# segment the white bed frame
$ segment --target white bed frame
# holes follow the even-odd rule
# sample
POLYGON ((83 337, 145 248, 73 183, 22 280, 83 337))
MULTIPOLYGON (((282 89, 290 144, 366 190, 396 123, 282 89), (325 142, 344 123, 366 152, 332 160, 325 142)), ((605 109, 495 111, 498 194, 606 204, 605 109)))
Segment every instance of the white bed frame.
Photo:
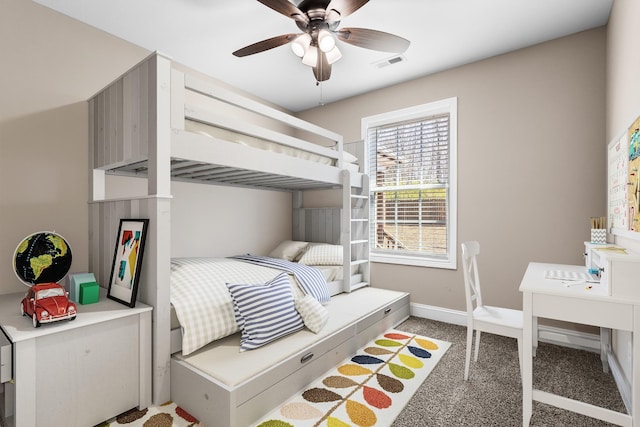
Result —
POLYGON ((344 281, 339 285, 345 293, 367 285, 369 280, 368 251, 368 180, 365 174, 346 171, 342 164, 343 142, 341 136, 224 88, 219 82, 213 82, 155 52, 89 100, 89 203, 89 267, 103 287, 108 285, 119 220, 123 218, 149 218, 149 225, 138 295, 139 300, 153 307, 153 403, 164 403, 170 399, 170 311, 169 294, 172 179, 292 191, 294 204, 292 237, 296 240, 339 243, 344 247, 344 281), (336 166, 324 165, 212 138, 184 130, 187 118, 334 158, 336 166), (148 183, 148 193, 138 198, 106 199, 106 174, 146 176, 148 183), (302 191, 316 188, 342 188, 342 209, 306 209, 302 207, 302 191), (351 265, 360 265, 359 274, 351 276, 351 265))

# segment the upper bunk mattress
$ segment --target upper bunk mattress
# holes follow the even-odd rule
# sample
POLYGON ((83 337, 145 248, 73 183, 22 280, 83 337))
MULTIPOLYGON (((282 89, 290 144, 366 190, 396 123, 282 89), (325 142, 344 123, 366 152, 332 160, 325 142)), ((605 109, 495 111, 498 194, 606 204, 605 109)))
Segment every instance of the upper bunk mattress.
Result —
MULTIPOLYGON (((335 166, 333 159, 311 152, 270 141, 262 139, 192 120, 185 120, 185 130, 207 136, 213 138, 222 140, 267 151, 283 154, 292 157, 326 165, 335 166)), ((343 160, 344 168, 354 172, 358 172, 359 168, 356 157, 343 150, 343 160)))

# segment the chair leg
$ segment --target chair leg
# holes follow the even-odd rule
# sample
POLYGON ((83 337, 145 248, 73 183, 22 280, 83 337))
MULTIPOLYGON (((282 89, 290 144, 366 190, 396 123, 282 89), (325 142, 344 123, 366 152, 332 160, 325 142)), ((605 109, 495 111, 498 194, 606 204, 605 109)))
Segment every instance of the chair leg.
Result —
POLYGON ((469 376, 469 367, 470 363, 472 346, 473 338, 473 328, 469 326, 468 325, 467 329, 466 356, 465 361, 464 380, 467 381, 469 376))
POLYGON ((476 339, 475 348, 474 361, 477 362, 479 351, 480 339, 481 333, 478 329, 478 331, 476 331, 476 339))
POLYGON ((518 352, 518 356, 520 371, 521 377, 522 379, 523 367, 523 340, 519 338, 517 340, 518 352))
POLYGON ((536 357, 536 355, 538 344, 539 335, 538 326, 538 319, 537 317, 533 317, 533 336, 532 353, 533 357, 536 357))

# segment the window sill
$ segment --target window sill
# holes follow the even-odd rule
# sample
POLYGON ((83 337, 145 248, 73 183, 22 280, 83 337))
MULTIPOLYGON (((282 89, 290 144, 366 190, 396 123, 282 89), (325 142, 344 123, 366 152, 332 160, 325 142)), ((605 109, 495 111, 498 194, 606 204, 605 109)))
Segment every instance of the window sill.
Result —
POLYGON ((443 259, 410 256, 404 255, 376 254, 372 253, 370 255, 370 262, 393 264, 415 266, 436 268, 449 269, 455 270, 457 268, 455 258, 452 260, 443 258, 443 259))

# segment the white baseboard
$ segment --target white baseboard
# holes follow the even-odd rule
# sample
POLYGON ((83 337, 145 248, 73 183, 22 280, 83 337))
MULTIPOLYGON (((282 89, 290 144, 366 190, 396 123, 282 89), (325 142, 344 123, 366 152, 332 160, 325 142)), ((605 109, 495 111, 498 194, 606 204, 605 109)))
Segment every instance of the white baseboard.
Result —
POLYGON ((433 306, 415 303, 411 302, 410 305, 410 314, 416 317, 439 321, 466 327, 467 321, 466 316, 467 316, 466 312, 433 306))
MULTIPOLYGON (((600 336, 597 334, 592 334, 543 325, 538 325, 538 339, 540 341, 576 349, 584 350, 596 353, 600 353, 600 336)), ((412 316, 429 319, 462 326, 466 326, 466 311, 461 311, 415 303, 410 303, 410 313, 412 316)), ((628 411, 631 403, 631 386, 629 382, 625 377, 615 354, 608 352, 608 362, 611 373, 621 395, 621 397, 628 411)))

